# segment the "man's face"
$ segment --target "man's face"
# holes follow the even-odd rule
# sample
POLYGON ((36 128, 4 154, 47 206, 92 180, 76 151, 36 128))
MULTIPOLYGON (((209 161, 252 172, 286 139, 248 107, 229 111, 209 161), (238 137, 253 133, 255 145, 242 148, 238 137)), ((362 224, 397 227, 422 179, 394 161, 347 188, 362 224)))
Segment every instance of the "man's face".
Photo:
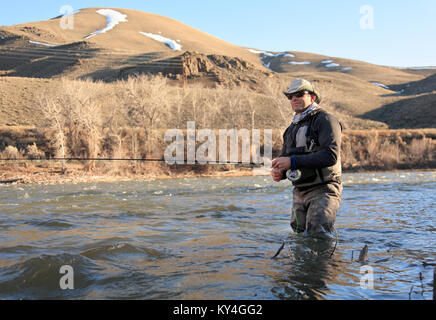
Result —
POLYGON ((293 109, 297 114, 301 113, 315 101, 316 99, 315 95, 311 95, 310 93, 306 91, 303 95, 303 92, 294 94, 290 100, 291 101, 291 105, 293 109))

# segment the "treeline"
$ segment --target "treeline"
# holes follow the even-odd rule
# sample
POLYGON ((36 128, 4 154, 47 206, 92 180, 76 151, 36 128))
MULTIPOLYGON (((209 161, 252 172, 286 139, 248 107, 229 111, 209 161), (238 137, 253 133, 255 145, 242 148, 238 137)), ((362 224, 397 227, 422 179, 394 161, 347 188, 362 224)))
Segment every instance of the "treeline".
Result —
MULTIPOLYGON (((262 90, 255 92, 247 87, 225 88, 219 85, 214 88, 206 88, 199 85, 189 85, 182 87, 170 85, 165 77, 144 75, 109 84, 98 82, 62 79, 58 87, 41 92, 34 107, 36 117, 40 118, 41 126, 38 130, 45 139, 27 139, 25 143, 18 143, 19 137, 6 137, 8 129, 3 133, 0 129, 0 141, 9 141, 0 147, 0 157, 4 159, 22 158, 43 159, 48 157, 65 158, 98 158, 131 159, 162 158, 167 144, 163 139, 166 129, 186 129, 187 121, 194 121, 197 129, 273 129, 273 156, 277 156, 281 148, 283 130, 289 125, 292 115, 291 106, 282 93, 287 84, 273 79, 266 81, 262 90)), ((401 167, 434 167, 435 153, 436 130, 389 130, 345 131, 342 147, 342 162, 345 169, 391 169, 401 167)), ((92 171, 96 169, 97 163, 89 160, 86 164, 86 170, 92 171)), ((125 169, 129 171, 130 165, 123 164, 125 169)))
MULTIPOLYGON (((365 170, 415 169, 424 168, 436 168, 436 129, 420 129, 404 130, 373 130, 369 131, 357 130, 345 131, 343 135, 342 144, 341 160, 344 170, 352 171, 365 170)), ((54 143, 53 137, 57 133, 52 129, 38 129, 39 134, 35 137, 33 128, 5 128, 0 128, 0 140, 6 136, 12 136, 20 147, 9 145, 0 152, 0 159, 44 159, 55 157, 57 149, 52 148, 54 143)), ((143 129, 125 127, 120 130, 114 139, 104 138, 103 151, 116 159, 142 159, 148 152, 145 144, 146 136, 143 129)), ((134 173, 159 167, 156 163, 145 165, 136 161, 109 161, 99 162, 88 161, 80 163, 85 163, 85 169, 92 171, 98 169, 102 172, 120 175, 134 173)), ((162 159, 166 148, 169 143, 162 140, 166 130, 156 130, 154 150, 151 157, 155 159, 162 159)), ((273 146, 272 150, 274 158, 280 154, 283 130, 273 130, 272 135, 273 146)), ((210 171, 215 169, 201 166, 165 166, 165 170, 172 170, 177 172, 195 169, 198 172, 210 171)), ((69 150, 73 147, 67 142, 65 148, 69 150)), ((263 149, 263 139, 261 139, 261 149, 263 149)), ((186 129, 182 131, 186 137, 186 129)), ((107 127, 103 132, 109 132, 107 127)), ((218 138, 218 133, 215 129, 215 133, 218 138)), ((100 158, 105 157, 99 153, 100 158)), ((85 155, 78 152, 79 156, 85 155)), ((235 166, 229 166, 226 170, 235 166)), ((217 149, 217 160, 219 154, 217 149)))
POLYGON ((386 170, 397 169, 436 168, 436 129, 403 129, 399 130, 356 130, 346 131, 342 140, 341 152, 343 168, 347 170, 371 169, 375 170, 386 169, 386 170))
POLYGON ((49 130, 51 150, 56 158, 77 157, 90 158, 155 158, 162 155, 163 130, 172 129, 185 129, 188 121, 194 121, 197 129, 242 129, 281 128, 288 124, 292 111, 288 101, 280 91, 284 85, 273 81, 267 81, 261 93, 255 92, 247 87, 227 88, 218 85, 214 88, 206 88, 198 84, 194 84, 184 87, 170 85, 165 77, 141 75, 111 84, 88 81, 78 81, 63 79, 59 88, 41 94, 35 105, 44 127, 49 130))

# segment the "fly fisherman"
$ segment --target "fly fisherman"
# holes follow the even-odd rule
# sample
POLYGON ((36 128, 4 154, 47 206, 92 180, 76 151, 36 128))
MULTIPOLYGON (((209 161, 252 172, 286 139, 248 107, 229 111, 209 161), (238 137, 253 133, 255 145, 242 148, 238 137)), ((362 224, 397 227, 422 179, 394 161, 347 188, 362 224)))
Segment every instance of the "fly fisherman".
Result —
POLYGON ((273 160, 271 174, 275 183, 288 178, 294 184, 291 224, 292 229, 296 232, 304 232, 310 235, 330 234, 333 230, 337 211, 341 201, 342 186, 341 181, 341 165, 340 156, 342 127, 338 120, 319 106, 321 99, 320 95, 309 81, 302 79, 296 79, 291 82, 291 86, 284 93, 290 101, 295 114, 291 124, 286 130, 283 136, 284 143, 280 157, 273 160))

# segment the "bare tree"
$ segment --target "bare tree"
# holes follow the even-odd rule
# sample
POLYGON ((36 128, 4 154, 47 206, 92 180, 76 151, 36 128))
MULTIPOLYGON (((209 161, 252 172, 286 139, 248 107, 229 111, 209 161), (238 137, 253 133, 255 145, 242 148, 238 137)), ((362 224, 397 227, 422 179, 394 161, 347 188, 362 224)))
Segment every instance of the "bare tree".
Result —
POLYGON ((50 145, 54 148, 55 152, 55 157, 63 159, 61 162, 62 164, 62 172, 65 172, 65 158, 67 157, 68 153, 66 145, 67 139, 65 132, 67 128, 66 127, 66 120, 63 108, 57 101, 55 98, 45 95, 40 95, 37 100, 37 106, 39 110, 42 114, 44 118, 48 121, 47 126, 55 130, 54 139, 50 139, 50 145))
POLYGON ((269 78, 264 82, 263 89, 264 93, 270 98, 272 103, 272 107, 278 110, 280 114, 281 118, 281 127, 284 127, 288 125, 291 116, 292 116, 293 112, 289 102, 286 98, 283 93, 283 89, 284 87, 282 83, 270 78, 269 78))
MULTIPOLYGON (((37 100, 37 107, 42 113, 44 117, 48 122, 48 126, 56 131, 54 143, 57 155, 64 158, 68 155, 76 157, 93 158, 97 158, 100 152, 102 133, 102 123, 101 100, 97 93, 100 85, 90 81, 79 81, 63 79, 62 78, 60 89, 54 92, 47 92, 37 100)), ((95 166, 95 162, 89 161, 87 167, 88 170, 92 170, 95 166)))
POLYGON ((125 91, 125 103, 127 107, 129 116, 133 119, 141 126, 145 127, 146 154, 152 153, 153 131, 156 127, 158 121, 162 119, 163 116, 169 113, 170 99, 170 87, 167 83, 167 79, 160 76, 142 75, 140 76, 132 77, 127 80, 124 85, 125 91))

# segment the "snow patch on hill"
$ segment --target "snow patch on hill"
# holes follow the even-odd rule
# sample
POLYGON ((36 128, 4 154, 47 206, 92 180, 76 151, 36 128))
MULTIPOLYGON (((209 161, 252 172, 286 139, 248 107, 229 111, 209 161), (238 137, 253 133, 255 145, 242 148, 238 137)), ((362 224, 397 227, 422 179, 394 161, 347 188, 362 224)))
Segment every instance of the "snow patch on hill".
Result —
POLYGON ((291 61, 289 62, 288 63, 288 64, 297 65, 309 65, 312 63, 308 61, 299 62, 297 61, 291 61))
POLYGON ((179 42, 181 41, 179 40, 174 40, 164 37, 163 36, 150 33, 142 32, 138 32, 141 34, 148 37, 165 44, 173 50, 177 51, 181 51, 182 50, 182 46, 179 42))
POLYGON ((264 66, 270 69, 271 69, 271 59, 283 56, 284 57, 295 57, 295 56, 289 53, 284 52, 272 53, 269 52, 252 49, 246 49, 250 52, 255 54, 259 54, 261 59, 264 66))
POLYGON ((371 82, 371 83, 376 85, 385 89, 388 89, 389 91, 389 87, 381 83, 375 82, 371 82))
POLYGON ((60 45, 56 45, 45 43, 34 41, 29 40, 29 43, 38 45, 42 45, 48 47, 57 47, 60 45))
POLYGON ((121 22, 127 22, 127 15, 121 14, 120 12, 110 9, 101 9, 96 11, 98 12, 96 13, 106 16, 108 23, 106 27, 104 29, 96 31, 85 37, 85 39, 88 39, 94 36, 102 33, 106 33, 107 31, 111 30, 117 25, 121 22))
MULTIPOLYGON (((336 67, 340 67, 340 64, 333 62, 333 60, 329 59, 321 61, 321 64, 324 64, 325 67, 330 68, 336 67)), ((342 66, 341 71, 347 71, 352 69, 352 67, 343 67, 342 66)))
POLYGON ((272 53, 269 52, 252 49, 246 49, 250 52, 255 54, 259 54, 262 56, 275 58, 276 57, 282 56, 287 57, 293 57, 295 56, 289 53, 284 52, 272 53))

